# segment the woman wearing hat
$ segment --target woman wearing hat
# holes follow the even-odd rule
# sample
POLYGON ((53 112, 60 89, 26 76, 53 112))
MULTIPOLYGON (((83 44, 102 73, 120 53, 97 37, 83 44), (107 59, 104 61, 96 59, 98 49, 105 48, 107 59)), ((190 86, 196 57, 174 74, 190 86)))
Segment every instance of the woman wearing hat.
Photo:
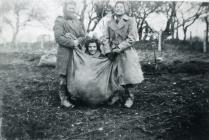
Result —
POLYGON ((73 83, 66 83, 69 81, 68 76, 68 75, 70 71, 70 67, 72 62, 72 58, 73 50, 81 44, 81 41, 83 37, 84 39, 85 34, 84 30, 80 21, 77 19, 76 14, 76 2, 72 0, 67 0, 64 2, 63 11, 64 16, 58 16, 55 21, 54 30, 55 39, 59 46, 58 48, 57 55, 57 66, 56 66, 59 77, 59 94, 61 102, 61 106, 62 105, 66 107, 75 107, 72 103, 67 100, 67 95, 68 91, 67 89, 67 85, 73 83))

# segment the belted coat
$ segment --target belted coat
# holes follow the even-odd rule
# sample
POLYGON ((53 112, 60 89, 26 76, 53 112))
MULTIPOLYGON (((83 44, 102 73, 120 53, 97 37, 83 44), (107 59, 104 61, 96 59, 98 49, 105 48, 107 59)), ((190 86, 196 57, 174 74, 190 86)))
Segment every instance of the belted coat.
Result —
POLYGON ((120 85, 124 85, 135 84, 142 82, 144 78, 142 70, 139 62, 139 58, 136 51, 133 47, 133 43, 138 40, 138 36, 137 27, 136 23, 135 18, 125 15, 123 16, 122 16, 118 23, 117 23, 115 18, 111 18, 113 19, 108 22, 108 25, 106 31, 106 35, 104 43, 104 46, 103 46, 106 51, 106 53, 108 53, 115 49, 120 49, 120 53, 117 56, 114 62, 117 66, 117 73, 116 71, 117 77, 118 82, 119 81, 120 85))

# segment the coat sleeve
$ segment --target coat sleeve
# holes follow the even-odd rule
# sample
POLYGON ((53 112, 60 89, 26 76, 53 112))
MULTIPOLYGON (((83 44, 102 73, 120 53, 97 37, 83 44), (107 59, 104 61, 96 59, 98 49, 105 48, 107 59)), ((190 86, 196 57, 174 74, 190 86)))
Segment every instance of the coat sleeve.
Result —
POLYGON ((130 18, 128 30, 128 35, 127 39, 121 42, 118 46, 122 51, 132 46, 132 44, 136 41, 138 41, 139 36, 138 38, 137 26, 135 18, 130 18))
POLYGON ((63 19, 60 17, 59 17, 55 20, 55 24, 53 30, 54 28, 54 34, 56 42, 60 45, 68 48, 73 48, 74 44, 74 40, 69 38, 65 37, 65 34, 63 24, 63 19))

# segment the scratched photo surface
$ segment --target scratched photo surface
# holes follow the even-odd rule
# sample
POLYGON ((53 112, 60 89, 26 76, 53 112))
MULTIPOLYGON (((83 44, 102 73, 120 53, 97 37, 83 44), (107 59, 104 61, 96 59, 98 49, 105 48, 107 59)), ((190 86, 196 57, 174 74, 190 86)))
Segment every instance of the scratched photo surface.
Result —
POLYGON ((208 40, 209 28, 209 2, 197 1, 168 1, 94 0, 0 0, 0 140, 49 140, 53 139, 58 140, 84 139, 95 140, 172 140, 204 140, 209 139, 209 46, 208 40))

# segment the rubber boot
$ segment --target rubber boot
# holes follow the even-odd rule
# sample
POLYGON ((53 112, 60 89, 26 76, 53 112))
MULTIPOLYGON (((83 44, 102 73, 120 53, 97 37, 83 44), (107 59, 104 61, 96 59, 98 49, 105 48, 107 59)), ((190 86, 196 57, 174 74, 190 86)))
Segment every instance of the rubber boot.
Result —
POLYGON ((67 108, 72 108, 75 106, 67 100, 67 95, 66 97, 67 93, 67 86, 65 80, 65 78, 61 77, 60 76, 60 81, 59 92, 59 96, 61 101, 61 105, 67 108))

